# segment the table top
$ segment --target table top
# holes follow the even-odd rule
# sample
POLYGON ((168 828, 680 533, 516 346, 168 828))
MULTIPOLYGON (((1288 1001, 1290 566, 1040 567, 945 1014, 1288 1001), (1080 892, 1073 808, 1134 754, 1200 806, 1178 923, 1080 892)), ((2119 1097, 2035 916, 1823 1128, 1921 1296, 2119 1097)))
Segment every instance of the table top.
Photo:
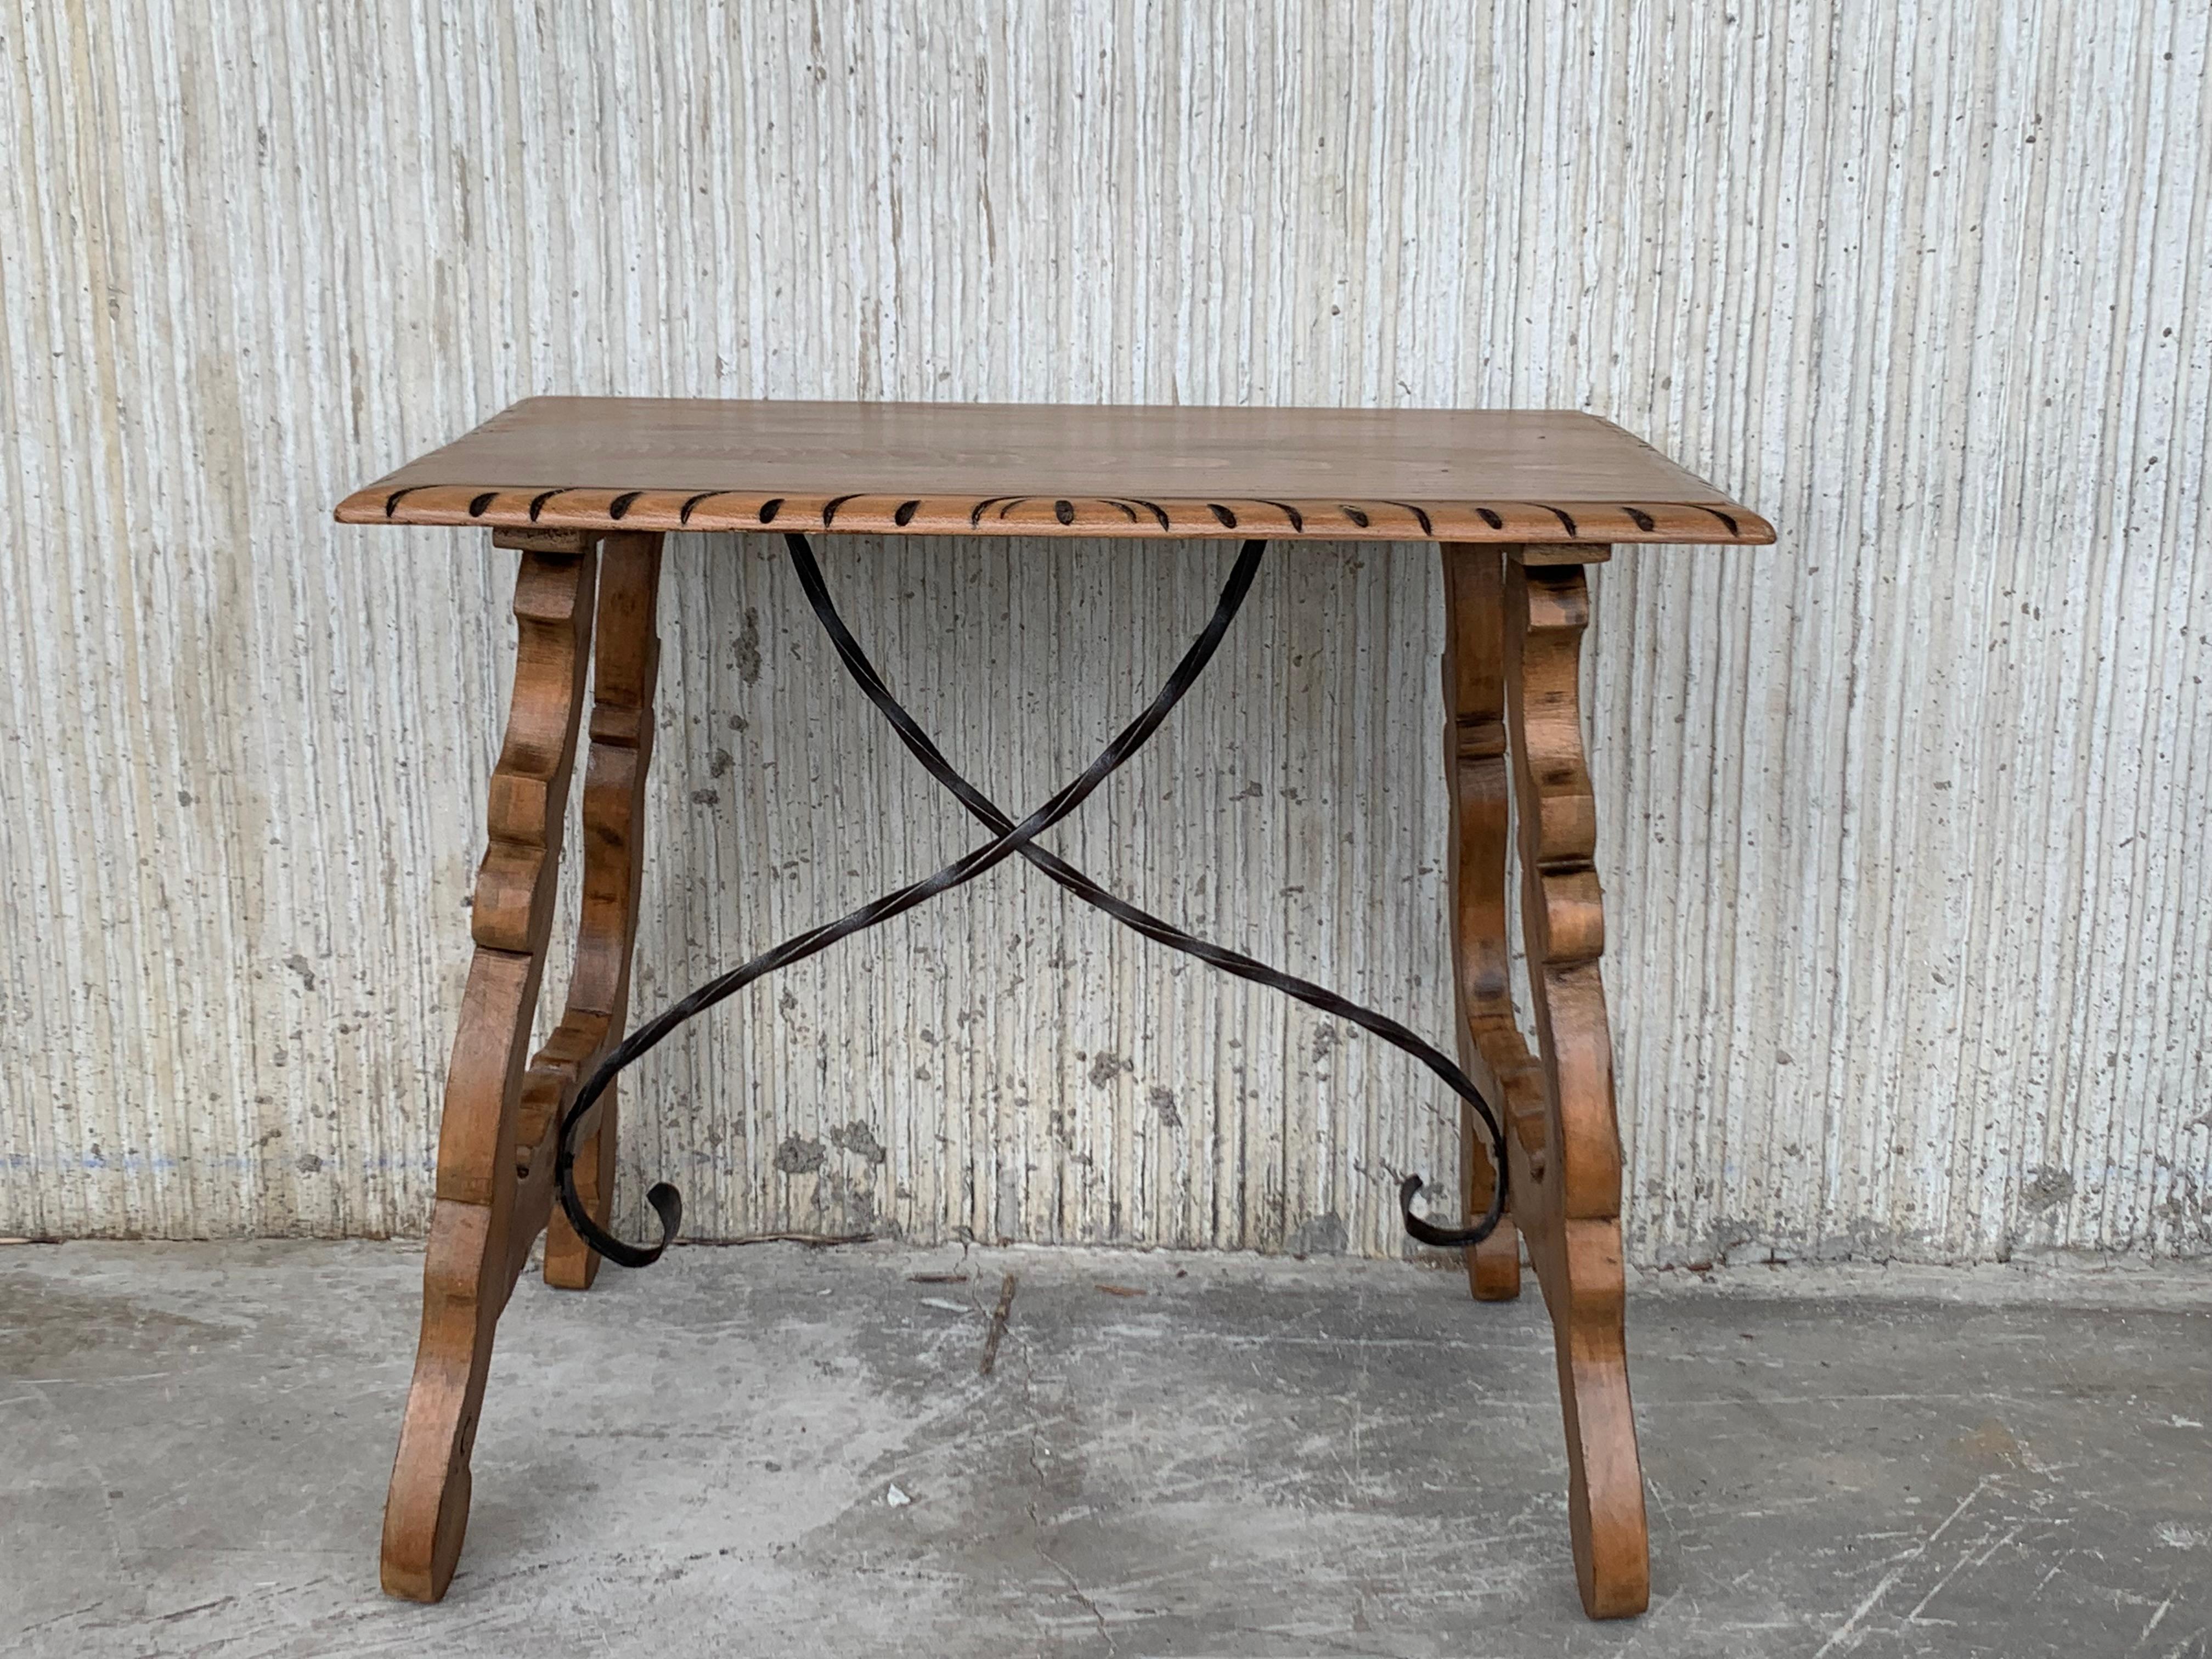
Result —
POLYGON ((1200 537, 1523 543, 1771 543, 1771 526, 1618 426, 1573 411, 1162 407, 539 398, 518 403, 478 428, 346 497, 335 512, 340 522, 669 531, 834 530, 840 532, 1093 537, 1200 537))

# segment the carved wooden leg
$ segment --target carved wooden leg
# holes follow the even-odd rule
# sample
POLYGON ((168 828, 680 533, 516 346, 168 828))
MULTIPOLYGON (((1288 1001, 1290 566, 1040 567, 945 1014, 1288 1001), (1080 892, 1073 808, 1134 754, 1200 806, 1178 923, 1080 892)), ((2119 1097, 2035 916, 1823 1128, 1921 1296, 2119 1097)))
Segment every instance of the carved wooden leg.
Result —
MULTIPOLYGON (((1478 1055, 1504 1085, 1510 1119, 1517 1096, 1525 1111, 1534 1066, 1514 1023, 1508 947, 1505 872, 1511 830, 1504 718, 1502 562, 1496 545, 1444 544, 1442 549, 1446 601, 1446 631, 1443 670, 1446 710, 1446 769, 1450 788, 1450 853, 1448 866, 1460 1061, 1472 1073, 1478 1055)), ((1466 1252, 1470 1289, 1478 1300, 1517 1297, 1521 1288, 1519 1234, 1510 1208, 1489 1237, 1466 1252)), ((1465 1212, 1471 1220, 1486 1212, 1496 1180, 1486 1134, 1471 1106, 1462 1104, 1461 1139, 1465 1212)))
POLYGON ((526 1056, 551 921, 592 625, 596 556, 580 534, 565 544, 549 536, 531 538, 559 550, 524 552, 514 604, 520 634, 508 726, 489 788, 489 844, 475 888, 471 930, 476 945, 447 1085, 417 1355, 386 1511, 380 1577, 390 1594, 428 1601, 443 1595, 459 1552, 470 1502, 469 1462, 497 1318, 546 1211, 543 1181, 528 1189, 515 1178, 526 1056))
MULTIPOLYGON (((552 1206, 553 1133, 576 1085, 623 1031, 639 891, 643 784, 651 754, 658 644, 654 624, 662 538, 659 534, 612 534, 599 556, 582 532, 516 531, 495 538, 525 550, 514 601, 521 634, 509 726, 490 791, 489 846, 478 878, 471 927, 477 945, 447 1086, 418 1356, 386 1510, 382 1577, 390 1593, 429 1601, 443 1595, 460 1551, 471 1492, 468 1465, 496 1322, 538 1233, 549 1226, 546 1279, 568 1288, 588 1286, 598 1262, 552 1206), (586 660, 591 659, 595 580, 604 564, 585 804, 584 887, 576 963, 562 1018, 543 1049, 523 1067, 551 921, 586 660)), ((579 1187, 596 1213, 604 1215, 612 1182, 615 1128, 611 1091, 582 1127, 579 1187)))
MULTIPOLYGON (((584 845, 582 905, 574 971, 561 1024, 532 1066, 525 1090, 526 1145, 539 1145, 556 1125, 581 1080, 624 1033, 642 865, 644 790, 652 753, 659 644, 655 622, 662 548, 661 535, 617 533, 605 538, 602 550, 589 748, 582 806, 584 845)), ((578 1148, 577 1188, 593 1219, 606 1224, 614 1177, 617 1137, 616 1092, 611 1086, 597 1108, 598 1127, 578 1148)), ((548 1285, 576 1291, 590 1287, 600 1261, 555 1205, 548 1224, 543 1273, 548 1285)))
POLYGON ((1599 963, 1604 944, 1601 894, 1595 868, 1595 804, 1582 741, 1578 683, 1580 642, 1589 618, 1588 586, 1579 565, 1524 563, 1516 552, 1504 567, 1505 688, 1522 892, 1522 922, 1540 1058, 1545 1132, 1538 1152, 1514 1144, 1513 1188, 1553 1326, 1570 1462, 1571 1521, 1578 1581, 1585 1610, 1593 1619, 1634 1615, 1648 1605, 1649 1565, 1644 1499, 1626 1364, 1620 1210, 1621 1155, 1614 1107, 1609 1030, 1599 963))

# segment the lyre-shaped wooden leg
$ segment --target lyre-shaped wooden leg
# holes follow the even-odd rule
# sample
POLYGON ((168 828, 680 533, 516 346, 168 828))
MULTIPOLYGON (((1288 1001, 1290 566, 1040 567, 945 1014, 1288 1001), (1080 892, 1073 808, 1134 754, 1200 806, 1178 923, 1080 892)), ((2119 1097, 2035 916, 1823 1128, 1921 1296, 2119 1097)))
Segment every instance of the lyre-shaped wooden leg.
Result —
POLYGON ((471 929, 476 945, 447 1082, 418 1351, 386 1511, 380 1577, 388 1593, 426 1601, 442 1596, 459 1553, 470 1500, 469 1462, 496 1322, 514 1280, 508 1265, 517 1235, 514 1170, 520 1090, 553 909, 591 633, 596 558, 590 549, 574 553, 525 553, 514 601, 520 633, 509 722, 489 789, 489 845, 475 887, 471 929))
MULTIPOLYGON (((655 623, 663 539, 657 534, 615 534, 603 546, 588 757, 582 802, 583 859, 581 911, 574 967, 562 1019, 531 1067, 525 1086, 526 1145, 538 1145, 555 1127, 582 1079, 624 1032, 641 874, 645 785, 652 754, 659 647, 655 623)), ((615 1089, 610 1086, 597 1108, 598 1126, 580 1146, 575 1168, 578 1190, 595 1221, 606 1224, 615 1171, 617 1113, 615 1089)), ((591 1285, 600 1261, 555 1205, 548 1224, 544 1268, 547 1284, 580 1291, 591 1285)))
MULTIPOLYGON (((387 1501, 382 1545, 381 1583, 394 1595, 433 1601, 445 1594, 461 1547, 471 1496, 470 1460, 497 1319, 552 1207, 550 1131, 578 1079, 621 1031, 636 907, 638 817, 643 768, 649 751, 654 643, 651 623, 660 537, 608 538, 606 596, 586 805, 586 887, 576 975, 562 1024, 538 1056, 526 1056, 552 920, 593 621, 599 555, 581 532, 501 532, 502 542, 524 544, 514 605, 520 632, 507 730, 489 787, 488 849, 477 877, 471 921, 475 948, 447 1083, 418 1351, 387 1501)), ((581 1132, 601 1139, 579 1185, 604 1205, 612 1144, 611 1113, 602 1111, 581 1132)), ((592 1267, 572 1235, 567 1254, 549 1243, 548 1275, 587 1284, 592 1267)))
MULTIPOLYGON (((1460 1057, 1463 1066, 1480 1076, 1473 1061, 1484 1060, 1506 1090, 1509 1119, 1517 1097, 1525 1111, 1534 1066, 1515 1026, 1510 974, 1505 878, 1510 836, 1510 788, 1504 715, 1503 615, 1500 556, 1493 546, 1446 544, 1443 550, 1447 611, 1443 665, 1451 849, 1448 867, 1460 1057)), ((1512 1299, 1521 1290, 1520 1239, 1510 1206, 1491 1237, 1466 1251, 1470 1289, 1478 1300, 1512 1299)), ((1496 1176, 1484 1131, 1471 1106, 1462 1104, 1461 1137, 1464 1203, 1470 1219, 1486 1212, 1496 1176)))
MULTIPOLYGON (((1589 617, 1587 583, 1579 565, 1530 565, 1493 547, 1449 544, 1444 550, 1455 675, 1455 943, 1465 1036, 1498 1076, 1507 1098, 1514 1210, 1553 1321, 1570 1466, 1570 1517, 1578 1583, 1585 1611, 1594 1619, 1634 1615, 1649 1603, 1648 1530, 1624 1347, 1625 1281, 1620 1227, 1621 1155, 1614 1108, 1609 1029, 1598 965, 1604 943, 1601 896, 1595 868, 1595 805, 1583 746, 1578 679, 1581 641, 1589 617), (1522 877, 1522 918, 1537 1051, 1532 1056, 1513 1025, 1505 939, 1504 805, 1489 725, 1491 684, 1466 658, 1500 643, 1504 750, 1510 765, 1515 848, 1522 877)), ((1480 1257, 1473 1265, 1478 1296, 1485 1292, 1480 1257)))

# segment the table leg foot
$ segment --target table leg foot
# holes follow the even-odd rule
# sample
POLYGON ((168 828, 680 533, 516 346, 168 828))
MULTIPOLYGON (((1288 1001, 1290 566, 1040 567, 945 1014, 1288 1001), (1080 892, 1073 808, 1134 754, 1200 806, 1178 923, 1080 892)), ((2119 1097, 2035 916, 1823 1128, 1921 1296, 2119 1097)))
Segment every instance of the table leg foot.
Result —
POLYGON ((522 1136, 527 1048, 550 934, 591 633, 596 559, 587 543, 571 551, 525 553, 518 576, 514 608, 520 635, 509 720, 489 791, 489 845, 475 887, 471 929, 476 943, 447 1081, 417 1354, 386 1510, 380 1577, 388 1593, 416 1601, 435 1601, 445 1594, 461 1548, 471 1492, 469 1467, 498 1317, 550 1207, 550 1157, 535 1157, 522 1136))
MULTIPOLYGON (((1480 1302, 1516 1300, 1522 1291, 1521 1237, 1518 1229, 1509 1212, 1487 1237, 1466 1250, 1466 1267, 1471 1296, 1480 1302)), ((1480 1216, 1488 1203, 1487 1181, 1468 1180, 1469 1215, 1480 1216)))
POLYGON ((1531 1248, 1554 1323, 1555 1346, 1569 1464, 1570 1525, 1578 1588, 1585 1613, 1593 1620, 1626 1617, 1644 1613, 1649 1601, 1649 1549, 1644 1496, 1627 1374, 1623 1317, 1624 1279, 1618 1222, 1563 1221, 1553 1237, 1531 1248))
MULTIPOLYGON (((602 1107, 600 1127, 580 1146, 576 1161, 577 1188, 592 1218, 604 1226, 609 1223, 615 1167, 616 1141, 615 1102, 610 1097, 602 1107)), ((542 1275, 549 1287, 580 1291, 592 1288, 602 1261, 599 1253, 583 1242, 556 1206, 549 1218, 542 1275)))
POLYGON ((479 1296, 493 1258, 506 1253, 493 1249, 498 1228, 488 1206, 440 1202, 434 1215, 421 1336, 385 1514, 380 1571, 382 1588, 394 1596, 429 1603, 444 1596, 464 1539, 471 1491, 470 1462, 488 1369, 495 1313, 485 1318, 479 1296))

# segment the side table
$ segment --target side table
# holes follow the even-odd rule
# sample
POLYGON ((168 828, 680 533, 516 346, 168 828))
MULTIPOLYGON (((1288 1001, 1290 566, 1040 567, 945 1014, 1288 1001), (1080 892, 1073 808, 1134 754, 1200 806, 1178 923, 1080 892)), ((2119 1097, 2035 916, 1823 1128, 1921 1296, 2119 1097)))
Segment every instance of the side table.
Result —
MULTIPOLYGON (((549 1284, 587 1289, 604 1255, 635 1266, 657 1256, 605 1232, 617 1135, 613 1073, 685 1018, 761 975, 1017 856, 1142 933, 1359 1023, 1423 1060, 1462 1096, 1462 1208, 1474 1224, 1449 1232, 1414 1216, 1410 1178, 1401 1198, 1414 1237, 1465 1248, 1472 1294, 1486 1301, 1518 1296, 1522 1239, 1552 1316, 1566 1436, 1573 1555, 1584 1609, 1594 1619, 1638 1613, 1648 1602, 1648 1538, 1626 1360, 1619 1141, 1601 960, 1605 936, 1577 678, 1589 607, 1584 569, 1623 544, 1769 544, 1771 526, 1613 424, 1576 412, 1055 407, 551 398, 529 399, 343 501, 340 522, 481 526, 520 556, 514 605, 520 635, 507 731, 488 793, 488 848, 475 884, 471 964, 446 1088, 418 1352, 385 1516, 381 1581, 392 1595, 437 1601, 453 1573, 470 1506, 470 1459, 497 1320, 541 1231, 549 1284), (1196 678, 1256 576, 1266 543, 1433 540, 1443 556, 1456 1063, 1384 1016, 1149 916, 1032 843, 1141 744, 1196 678), (658 652, 655 616, 664 535, 676 530, 786 533, 809 595, 847 666, 922 763, 994 836, 965 860, 726 975, 633 1033, 626 1029, 658 652), (1155 702, 1085 775, 1019 823, 954 771, 896 702, 836 612, 805 537, 819 533, 1235 539, 1245 544, 1213 620, 1155 702), (574 968, 558 1025, 534 1055, 528 1047, 546 957, 579 734, 584 738, 582 902, 574 968), (1508 942, 1508 868, 1517 868, 1534 1049, 1516 1023, 1508 942)), ((672 1188, 654 1187, 665 1243, 678 1218, 672 1188)))

